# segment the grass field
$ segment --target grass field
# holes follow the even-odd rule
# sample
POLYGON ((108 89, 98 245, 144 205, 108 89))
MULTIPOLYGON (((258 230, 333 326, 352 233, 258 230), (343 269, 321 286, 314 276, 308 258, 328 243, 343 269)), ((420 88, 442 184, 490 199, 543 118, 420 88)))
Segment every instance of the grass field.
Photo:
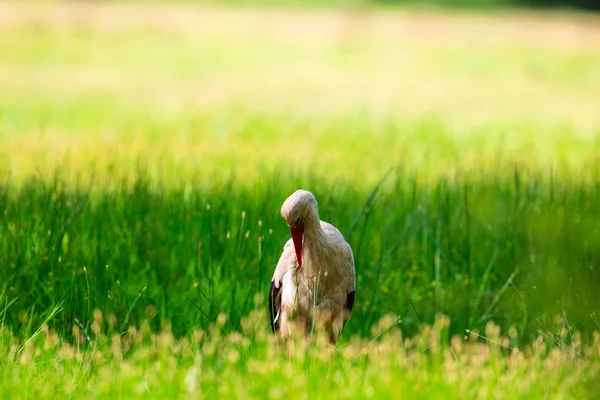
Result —
POLYGON ((600 206, 600 26, 598 18, 582 15, 472 14, 370 9, 265 9, 123 4, 0 3, 0 353, 0 394, 1 398, 74 397, 99 398, 292 397, 361 397, 592 398, 599 394, 600 340, 600 206), (266 297, 273 270, 289 232, 278 211, 284 199, 300 186, 316 193, 321 218, 336 225, 354 248, 358 289, 354 312, 337 347, 297 340, 291 353, 278 347, 267 333, 266 297))

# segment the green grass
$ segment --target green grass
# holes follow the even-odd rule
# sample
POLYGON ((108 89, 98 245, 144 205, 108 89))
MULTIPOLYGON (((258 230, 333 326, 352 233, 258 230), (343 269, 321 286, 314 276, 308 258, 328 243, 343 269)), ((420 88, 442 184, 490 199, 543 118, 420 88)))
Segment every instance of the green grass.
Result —
MULTIPOLYGON (((5 193, 2 249, 4 297, 8 300, 16 299, 4 320, 11 326, 19 326, 19 311, 35 307, 35 315, 42 319, 48 305, 64 302, 64 312, 54 317, 51 325, 69 332, 75 317, 90 322, 94 308, 114 314, 118 320, 138 324, 149 317, 157 329, 164 318, 172 321, 174 334, 184 334, 198 327, 206 327, 219 311, 229 314, 232 329, 239 329, 239 319, 250 311, 254 294, 267 292, 272 272, 289 233, 279 214, 280 203, 300 184, 312 189, 321 203, 321 217, 336 224, 354 248, 360 292, 348 332, 367 336, 373 323, 390 311, 403 316, 406 333, 419 332, 419 318, 430 322, 437 313, 452 315, 451 333, 460 333, 466 328, 483 328, 491 318, 505 330, 514 325, 525 339, 541 330, 555 331, 554 316, 565 313, 572 328, 591 333, 596 326, 589 314, 600 306, 596 292, 598 255, 599 237, 598 185, 551 183, 538 176, 520 176, 517 170, 511 179, 494 176, 447 181, 428 186, 411 177, 390 177, 390 185, 369 203, 369 193, 358 191, 344 184, 334 185, 320 181, 316 175, 299 178, 271 175, 266 182, 248 187, 232 182, 206 188, 199 182, 177 189, 161 190, 139 176, 132 186, 116 184, 117 189, 109 194, 70 190, 60 183, 27 182, 25 186, 5 193), (136 296, 145 287, 140 299, 136 296)), ((41 320, 34 320, 20 329, 35 329, 41 320)))
POLYGON ((600 60, 597 23, 584 17, 438 14, 400 11, 266 10, 124 5, 1 4, 0 11, 0 163, 0 394, 21 393, 23 397, 195 397, 251 396, 324 397, 336 391, 341 397, 449 396, 531 398, 580 398, 597 394, 599 310, 600 186, 599 146, 600 60), (288 361, 288 347, 279 348, 267 333, 266 296, 273 270, 289 232, 278 211, 284 199, 300 186, 316 193, 321 218, 338 226, 355 251, 358 289, 354 312, 337 347, 297 342, 288 361))
POLYGON ((146 324, 122 334, 104 335, 100 327, 107 323, 100 312, 96 312, 89 332, 74 328, 75 344, 63 344, 54 332, 44 328, 33 341, 23 344, 0 342, 3 359, 0 392, 4 397, 38 398, 42 397, 111 398, 239 398, 324 398, 333 393, 340 398, 395 398, 407 396, 430 398, 469 396, 473 398, 587 398, 594 390, 597 394, 598 359, 600 355, 598 335, 591 346, 574 345, 565 351, 548 347, 542 338, 521 351, 515 350, 508 356, 503 346, 509 346, 514 336, 499 337, 498 328, 490 324, 485 331, 493 341, 488 344, 478 343, 476 335, 448 339, 447 318, 438 318, 434 325, 412 340, 403 338, 395 318, 388 316, 376 327, 383 332, 375 341, 354 340, 337 351, 322 340, 311 342, 296 339, 291 347, 278 345, 264 329, 266 316, 262 309, 245 318, 242 333, 222 334, 228 320, 223 316, 207 330, 196 330, 178 341, 167 328, 154 334, 146 324))

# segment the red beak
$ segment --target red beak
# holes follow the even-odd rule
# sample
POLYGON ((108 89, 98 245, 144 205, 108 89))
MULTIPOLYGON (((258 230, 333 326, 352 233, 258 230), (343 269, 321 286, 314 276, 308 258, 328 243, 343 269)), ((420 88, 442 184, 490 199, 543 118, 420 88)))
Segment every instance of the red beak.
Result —
POLYGON ((302 223, 294 228, 290 228, 291 233, 296 254, 299 268, 302 266, 302 244, 304 228, 304 224, 302 223))

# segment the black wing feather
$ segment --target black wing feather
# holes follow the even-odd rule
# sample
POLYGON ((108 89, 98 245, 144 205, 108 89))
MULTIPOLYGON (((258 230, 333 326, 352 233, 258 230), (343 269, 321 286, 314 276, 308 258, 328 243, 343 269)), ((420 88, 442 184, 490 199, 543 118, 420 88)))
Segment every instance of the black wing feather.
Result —
POLYGON ((347 294, 347 298, 344 307, 344 325, 346 324, 350 317, 350 315, 352 311, 355 298, 355 291, 353 290, 347 294))
POLYGON ((279 314, 281 306, 281 298, 279 294, 281 287, 277 288, 274 281, 271 282, 269 297, 268 301, 270 320, 270 326, 273 333, 279 328, 279 324, 275 322, 275 317, 279 314))

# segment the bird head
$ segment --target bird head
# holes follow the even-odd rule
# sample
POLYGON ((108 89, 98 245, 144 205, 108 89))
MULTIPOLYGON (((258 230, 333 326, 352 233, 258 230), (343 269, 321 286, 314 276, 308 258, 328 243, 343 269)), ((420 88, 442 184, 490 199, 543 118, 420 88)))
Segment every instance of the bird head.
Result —
POLYGON ((311 216, 313 212, 316 214, 317 206, 317 202, 314 196, 311 192, 304 190, 297 190, 285 200, 281 208, 281 215, 290 228, 298 263, 298 267, 302 267, 302 262, 303 240, 305 224, 307 217, 311 216))

